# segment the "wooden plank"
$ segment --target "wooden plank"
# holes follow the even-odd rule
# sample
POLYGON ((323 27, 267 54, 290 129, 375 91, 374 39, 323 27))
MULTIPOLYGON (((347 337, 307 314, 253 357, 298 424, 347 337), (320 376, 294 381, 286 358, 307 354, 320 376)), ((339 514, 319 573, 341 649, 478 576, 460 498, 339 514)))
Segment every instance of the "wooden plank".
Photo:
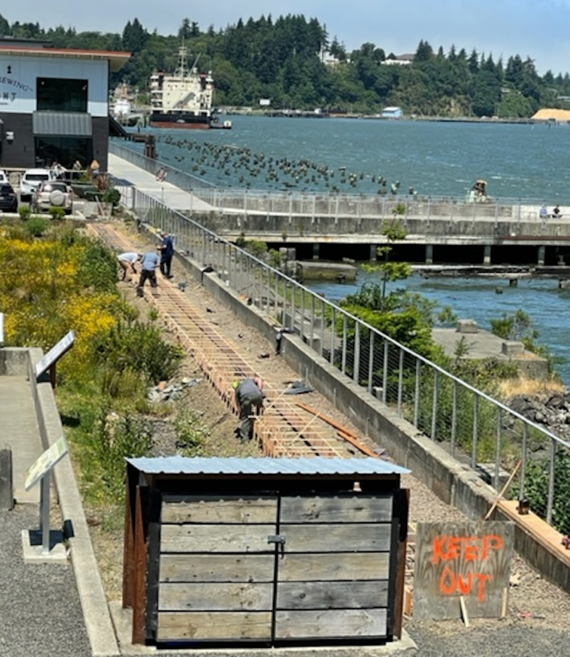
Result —
POLYGON ((281 502, 280 523, 352 523, 389 522, 392 516, 392 496, 388 495, 380 497, 360 494, 348 497, 333 496, 329 497, 284 497, 281 502))
POLYGON ((503 603, 503 589, 509 586, 510 566, 513 548, 514 528, 511 522, 466 522, 462 523, 418 523, 417 529, 414 578, 414 619, 423 620, 460 619, 460 598, 464 597, 464 605, 467 618, 500 617, 503 603))
POLYGON ((280 610, 315 609, 324 609, 375 608, 386 607, 388 603, 388 580, 381 581, 330 582, 280 582, 277 589, 277 597, 276 608, 280 610))
POLYGON ((271 612, 188 612, 184 613, 168 612, 160 612, 158 619, 157 642, 180 641, 238 640, 271 640, 271 612))
POLYGON ((389 579, 389 553, 368 553, 356 555, 351 553, 303 554, 289 554, 285 552, 284 556, 278 560, 278 582, 302 581, 331 581, 338 580, 355 581, 360 580, 364 581, 389 579))
POLYGON ((296 525, 281 525, 280 534, 285 536, 286 540, 285 548, 286 552, 373 552, 386 551, 390 550, 391 532, 391 524, 359 524, 357 528, 353 525, 322 525, 317 528, 314 524, 296 525))
POLYGON ((162 582, 273 582, 275 555, 194 555, 162 554, 160 562, 160 577, 162 582))
POLYGON ((325 638, 329 639, 356 638, 385 638, 387 634, 387 609, 363 609, 357 610, 345 609, 330 611, 277 611, 275 633, 276 639, 284 640, 289 639, 311 639, 325 638))
POLYGON ((277 503, 275 498, 243 497, 207 497, 187 496, 183 497, 165 496, 162 509, 162 524, 175 523, 179 524, 188 523, 204 523, 211 524, 234 523, 238 524, 255 523, 276 523, 277 503))
POLYGON ((159 611, 271 611, 273 599, 273 583, 256 584, 248 583, 211 583, 199 584, 177 583, 162 583, 160 587, 159 602, 159 611))
POLYGON ((274 525, 249 525, 166 525, 162 526, 161 545, 161 552, 208 553, 214 552, 243 553, 253 552, 262 553, 272 553, 276 550, 273 544, 268 544, 268 536, 275 533, 274 525))

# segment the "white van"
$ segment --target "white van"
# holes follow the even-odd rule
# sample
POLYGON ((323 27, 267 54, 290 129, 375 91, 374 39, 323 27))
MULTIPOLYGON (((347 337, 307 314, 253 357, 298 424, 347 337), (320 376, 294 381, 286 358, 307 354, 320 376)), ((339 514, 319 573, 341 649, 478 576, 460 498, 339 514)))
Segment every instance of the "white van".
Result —
POLYGON ((25 171, 20 182, 20 200, 30 200, 34 192, 35 192, 42 182, 56 179, 53 170, 38 168, 36 169, 30 169, 25 171))

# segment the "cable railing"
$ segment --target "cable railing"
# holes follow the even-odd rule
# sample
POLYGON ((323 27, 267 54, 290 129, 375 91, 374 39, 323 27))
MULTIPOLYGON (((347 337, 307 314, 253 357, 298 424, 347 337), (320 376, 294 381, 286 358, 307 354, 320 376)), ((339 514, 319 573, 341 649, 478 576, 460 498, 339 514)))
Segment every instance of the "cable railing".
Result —
MULTIPOLYGON (((153 175, 160 169, 166 170, 168 182, 192 194, 210 207, 211 212, 248 216, 263 215, 267 217, 306 217, 314 221, 320 218, 332 218, 338 223, 347 218, 373 222, 379 218, 383 219, 397 217, 401 222, 420 220, 424 229, 429 230, 429 221, 443 219, 456 224, 463 221, 467 222, 488 223, 494 232, 500 227, 534 223, 553 236, 559 235, 562 220, 540 217, 540 211, 545 199, 497 199, 487 198, 478 202, 469 201, 467 197, 445 197, 418 195, 396 195, 295 191, 278 191, 216 186, 199 177, 183 171, 169 164, 155 160, 115 140, 110 140, 109 151, 153 175)), ((570 202, 560 202, 564 213, 570 210, 570 202)), ((339 223, 339 230, 346 230, 346 224, 339 223)), ((371 222, 370 227, 372 233, 376 227, 371 222)), ((470 231, 467 223, 464 232, 470 231)))
POLYGON ((521 501, 532 495, 532 510, 564 533, 570 533, 570 523, 562 517, 562 507, 566 504, 565 485, 560 485, 570 465, 570 443, 511 409, 506 405, 408 348, 281 272, 216 234, 190 218, 137 189, 132 189, 131 206, 141 222, 174 235, 177 252, 199 263, 205 271, 213 272, 246 303, 260 309, 274 325, 295 333, 319 356, 336 368, 348 379, 361 386, 363 394, 378 399, 458 460, 474 469, 499 491, 511 472, 517 470, 512 489, 521 501))

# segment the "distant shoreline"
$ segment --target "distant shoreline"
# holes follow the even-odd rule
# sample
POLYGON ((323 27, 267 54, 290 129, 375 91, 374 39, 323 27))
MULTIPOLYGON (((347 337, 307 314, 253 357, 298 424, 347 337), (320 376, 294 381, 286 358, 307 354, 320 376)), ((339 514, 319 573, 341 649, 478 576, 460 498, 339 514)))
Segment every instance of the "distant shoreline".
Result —
POLYGON ((290 118, 297 119, 301 118, 332 119, 374 120, 395 122, 420 122, 465 123, 487 124, 556 125, 570 124, 570 121, 556 121, 540 119, 526 118, 471 117, 444 117, 418 116, 386 117, 378 115, 366 115, 355 113, 335 113, 329 114, 321 112, 286 110, 254 110, 250 108, 221 108, 218 113, 222 114, 274 118, 290 118))

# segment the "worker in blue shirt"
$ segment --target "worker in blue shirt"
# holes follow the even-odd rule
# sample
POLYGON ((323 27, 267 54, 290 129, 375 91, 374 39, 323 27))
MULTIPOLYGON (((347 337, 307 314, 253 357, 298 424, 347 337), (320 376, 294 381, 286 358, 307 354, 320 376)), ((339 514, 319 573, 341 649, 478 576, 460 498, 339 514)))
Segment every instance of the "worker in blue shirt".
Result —
POLYGON ((161 256, 160 263, 160 271, 164 277, 170 279, 172 278, 171 271, 171 265, 174 253, 174 244, 172 236, 163 231, 160 233, 162 240, 160 247, 161 256))

